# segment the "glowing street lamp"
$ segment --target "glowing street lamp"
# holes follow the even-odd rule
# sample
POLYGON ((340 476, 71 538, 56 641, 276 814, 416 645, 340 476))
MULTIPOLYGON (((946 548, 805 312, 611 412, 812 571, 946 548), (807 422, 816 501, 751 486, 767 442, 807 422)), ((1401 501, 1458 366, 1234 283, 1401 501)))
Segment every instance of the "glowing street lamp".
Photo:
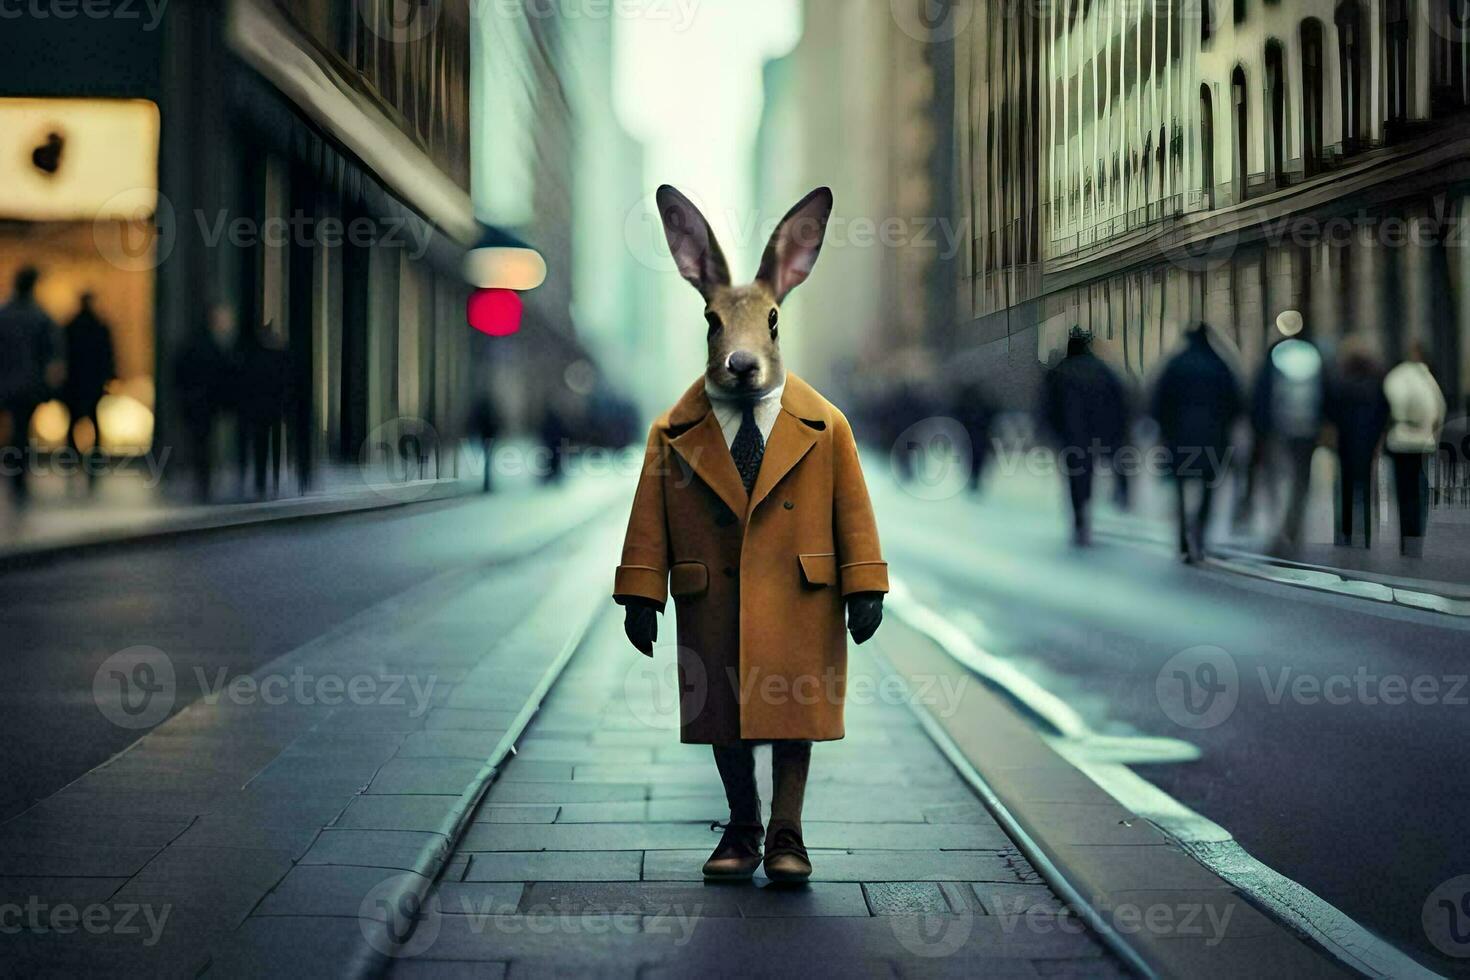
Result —
POLYGON ((499 229, 488 227, 478 244, 465 255, 464 266, 465 279, 474 289, 468 301, 467 318, 470 326, 490 336, 508 336, 520 330, 523 308, 519 293, 539 287, 546 280, 547 268, 544 259, 534 248, 499 229))

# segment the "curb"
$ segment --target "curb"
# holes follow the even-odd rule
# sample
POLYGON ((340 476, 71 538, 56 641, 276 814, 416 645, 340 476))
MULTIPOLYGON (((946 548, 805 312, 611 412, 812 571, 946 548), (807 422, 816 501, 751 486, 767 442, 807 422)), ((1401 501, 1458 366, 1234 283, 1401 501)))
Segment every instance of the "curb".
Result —
MULTIPOLYGON (((1450 585, 1426 580, 1412 580, 1336 567, 1307 564, 1227 547, 1217 547, 1206 558, 1205 567, 1229 573, 1311 590, 1361 599, 1460 618, 1470 618, 1470 598, 1425 591, 1423 586, 1450 585)), ((1093 532, 1098 536, 1133 545, 1168 548, 1170 543, 1162 538, 1128 531, 1121 527, 1096 525, 1093 532)))
POLYGON ((1208 557, 1206 566, 1241 575, 1324 592, 1359 598, 1462 618, 1470 618, 1470 600, 1395 586, 1370 579, 1345 577, 1346 570, 1284 562, 1260 556, 1242 556, 1238 557, 1208 557))
POLYGON ((1259 895, 1199 860, 1198 853, 1154 821, 1130 809, 1051 743, 1008 700, 951 654, 905 603, 895 603, 895 618, 921 642, 885 643, 880 659, 904 680, 957 673, 981 682, 961 686, 961 700, 943 717, 911 699, 910 705, 923 726, 1045 880, 1119 958, 1143 976, 1234 977, 1260 975, 1316 977, 1432 975, 1302 888, 1317 910, 1336 916, 1329 931, 1310 921, 1285 921, 1259 901, 1259 895), (1122 912, 1143 902, 1170 903, 1205 911, 1199 922, 1222 922, 1219 936, 1137 926, 1122 912))
MULTIPOLYGON (((237 813, 223 805, 287 755, 298 737, 319 731, 344 743, 394 732, 392 727, 324 727, 328 714, 308 710, 301 701, 278 712, 268 700, 257 699, 221 716, 203 696, 32 806, 65 798, 75 784, 106 770, 119 758, 170 736, 193 737, 192 721, 202 719, 224 735, 263 738, 265 754, 182 772, 170 786, 154 787, 152 769, 121 773, 125 784, 99 789, 71 808, 84 813, 115 798, 120 812, 131 813, 130 794, 160 795, 155 819, 183 821, 174 834, 126 849, 131 866, 113 874, 136 886, 143 866, 179 846, 181 863, 191 867, 202 847, 272 852, 232 898, 249 899, 248 904, 200 903, 199 920, 146 951, 143 958, 158 973, 237 975, 286 969, 310 954, 315 962, 329 962, 331 975, 378 976, 392 963, 386 953, 398 947, 388 922, 365 914, 367 900, 395 914, 415 908, 434 880, 453 852, 452 834, 478 801, 475 785, 463 787, 463 796, 392 856, 302 861, 326 831, 338 831, 340 818, 398 752, 397 744, 365 756, 371 767, 336 773, 339 751, 305 753, 275 791, 286 797, 312 780, 337 783, 319 795, 337 805, 308 808, 300 818, 278 821, 256 811, 237 813), (261 910, 291 872, 307 866, 365 869, 375 874, 380 888, 354 897, 351 913, 318 894, 287 913, 261 910), (180 843, 180 838, 211 821, 232 824, 205 841, 180 843), (284 922, 301 928, 283 939, 273 929, 284 922), (289 823, 299 840, 277 839, 289 823), (246 927, 264 923, 270 927, 252 932, 246 927)), ((599 526, 609 526, 610 493, 592 487, 571 506, 562 501, 551 522, 523 521, 514 534, 476 562, 442 571, 371 605, 277 657, 250 667, 243 676, 266 674, 328 676, 360 662, 350 648, 358 636, 418 624, 426 599, 452 599, 490 572, 515 576, 515 564, 577 534, 589 541, 566 552, 580 555, 588 546, 605 547, 599 526)), ((497 724, 493 756, 482 766, 471 760, 462 773, 487 786, 566 661, 582 640, 605 595, 599 563, 581 575, 568 575, 559 564, 549 566, 551 586, 530 603, 538 654, 514 689, 525 696, 509 732, 497 724)), ((175 874, 146 883, 149 900, 192 910, 197 899, 175 874)), ((532 620, 524 602, 510 608, 510 625, 486 637, 510 637, 518 625, 532 620)), ((40 951, 32 962, 52 972, 62 960, 40 951)), ((84 846, 111 839, 80 834, 75 839, 84 846)), ((494 651, 494 640, 480 650, 479 663, 494 651)), ((378 664, 362 670, 401 670, 378 664)), ((452 795, 453 783, 438 795, 452 795)), ((85 965, 92 954, 78 954, 85 965)))
MULTIPOLYGON (((400 908, 424 909, 431 893, 469 827, 474 813, 508 758, 515 753, 515 744, 523 735, 554 685, 600 615, 605 615, 608 590, 587 590, 595 599, 576 612, 571 632, 502 737, 435 832, 444 838, 444 844, 425 854, 409 873, 415 878, 395 896, 400 908)), ((411 944, 420 918, 414 917, 410 928, 400 936, 387 921, 378 922, 383 934, 378 942, 368 941, 368 956, 356 964, 350 975, 364 980, 386 976, 392 964, 400 959, 399 952, 411 944), (377 951, 383 949, 391 950, 386 955, 377 951)))
POLYGON ((0 572, 26 567, 75 556, 220 530, 401 507, 469 496, 478 492, 479 484, 458 479, 404 485, 397 496, 368 488, 351 492, 233 504, 201 505, 174 516, 162 516, 143 522, 142 526, 78 534, 30 546, 0 547, 0 572))

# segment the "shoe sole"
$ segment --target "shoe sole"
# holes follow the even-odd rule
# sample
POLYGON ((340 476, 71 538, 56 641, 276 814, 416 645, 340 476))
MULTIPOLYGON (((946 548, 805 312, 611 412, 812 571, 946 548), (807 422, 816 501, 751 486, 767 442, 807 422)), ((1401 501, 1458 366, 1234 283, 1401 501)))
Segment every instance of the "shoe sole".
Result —
POLYGON ((711 880, 748 880, 754 877, 754 868, 750 871, 746 872, 718 872, 702 871, 703 878, 711 880))
POLYGON ((812 873, 809 871, 804 873, 798 872, 773 872, 767 869, 766 876, 770 881, 780 883, 794 883, 805 882, 809 880, 812 873))

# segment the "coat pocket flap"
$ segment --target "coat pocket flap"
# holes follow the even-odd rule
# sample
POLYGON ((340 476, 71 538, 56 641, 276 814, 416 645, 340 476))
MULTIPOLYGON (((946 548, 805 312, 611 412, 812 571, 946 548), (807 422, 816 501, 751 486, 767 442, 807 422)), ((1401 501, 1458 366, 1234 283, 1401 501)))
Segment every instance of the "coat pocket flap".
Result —
POLYGON ((670 578, 670 594, 677 598, 686 598, 702 595, 708 591, 709 578, 707 567, 701 562, 689 561, 674 564, 671 569, 670 578))
POLYGON ((803 579, 807 586, 815 588, 834 585, 837 578, 837 564, 835 554, 801 554, 799 558, 803 579))

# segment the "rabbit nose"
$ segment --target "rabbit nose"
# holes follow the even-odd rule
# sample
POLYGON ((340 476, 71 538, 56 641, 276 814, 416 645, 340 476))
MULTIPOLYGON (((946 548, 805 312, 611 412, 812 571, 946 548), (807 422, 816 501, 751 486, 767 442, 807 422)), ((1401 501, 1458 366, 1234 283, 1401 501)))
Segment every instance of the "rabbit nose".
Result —
POLYGON ((731 354, 727 361, 727 366, 731 373, 738 376, 746 376, 756 371, 759 367, 759 360, 754 354, 747 351, 736 351, 731 354))

